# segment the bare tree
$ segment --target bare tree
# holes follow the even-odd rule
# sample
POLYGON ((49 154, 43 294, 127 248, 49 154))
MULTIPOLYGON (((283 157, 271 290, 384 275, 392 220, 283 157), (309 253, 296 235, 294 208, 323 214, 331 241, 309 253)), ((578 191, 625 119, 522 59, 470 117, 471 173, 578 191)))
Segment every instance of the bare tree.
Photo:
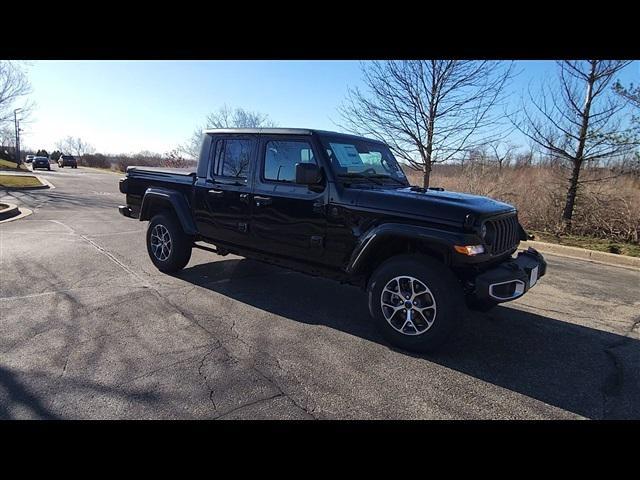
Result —
MULTIPOLYGON (((13 121, 13 110, 16 106, 16 102, 27 95, 31 92, 31 86, 25 73, 16 62, 6 61, 0 61, 0 125, 8 121, 13 121)), ((33 105, 28 104, 23 104, 21 114, 23 120, 33 105)))
MULTIPOLYGON (((614 88, 615 93, 627 101, 635 110, 632 120, 634 127, 634 133, 636 140, 640 139, 640 86, 634 86, 634 83, 630 84, 628 88, 623 87, 619 81, 615 83, 614 88)), ((633 157, 627 157, 623 163, 626 165, 630 166, 630 170, 637 174, 640 172, 640 152, 637 148, 633 157)))
POLYGON ((618 80, 614 85, 614 91, 619 95, 624 98, 632 104, 635 108, 640 109, 640 86, 634 86, 634 84, 630 84, 629 88, 625 88, 618 80))
POLYGON ((69 136, 61 140, 56 143, 56 148, 64 154, 69 154, 73 155, 79 159, 82 159, 85 155, 95 153, 95 148, 90 144, 79 137, 69 136))
POLYGON ((339 110, 343 121, 342 127, 357 134, 374 136, 388 143, 396 155, 407 162, 413 168, 423 172, 423 187, 428 187, 433 164, 456 158, 467 151, 470 145, 476 148, 500 136, 502 126, 496 111, 508 81, 513 75, 513 62, 451 60, 416 60, 412 61, 390 61, 363 63, 362 68, 365 85, 368 91, 364 92, 357 88, 350 89, 347 98, 339 110))
POLYGON ((15 148, 15 133, 14 129, 7 126, 3 127, 0 127, 0 147, 9 148, 15 148))
POLYGON ((276 123, 271 120, 267 114, 245 110, 245 109, 238 107, 234 109, 224 105, 218 111, 210 113, 207 117, 204 125, 198 128, 196 128, 189 140, 184 144, 179 146, 176 151, 192 158, 198 158, 200 151, 203 130, 210 128, 264 128, 275 127, 276 123))
POLYGON ((518 147, 514 144, 510 142, 504 142, 501 140, 496 140, 498 141, 490 142, 488 146, 491 150, 493 154, 492 160, 498 165, 498 170, 502 171, 503 166, 509 166, 511 162, 514 157, 514 153, 518 147))
POLYGON ((584 164, 605 158, 621 155, 633 148, 633 141, 628 128, 624 128, 622 113, 627 103, 611 93, 610 86, 616 74, 631 62, 625 61, 590 60, 588 61, 558 61, 558 85, 552 86, 543 84, 540 95, 535 99, 529 90, 529 108, 523 108, 522 115, 514 120, 514 125, 545 152, 569 162, 571 166, 571 170, 562 217, 566 228, 570 228, 580 181, 580 173, 584 164))

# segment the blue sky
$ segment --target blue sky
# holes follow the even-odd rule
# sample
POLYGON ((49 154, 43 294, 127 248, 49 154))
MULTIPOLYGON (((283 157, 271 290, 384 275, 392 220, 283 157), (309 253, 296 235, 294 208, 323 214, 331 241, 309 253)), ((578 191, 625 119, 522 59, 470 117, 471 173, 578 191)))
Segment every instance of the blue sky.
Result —
MULTIPOLYGON (((30 97, 36 104, 31 123, 24 125, 23 144, 31 148, 44 148, 51 151, 58 140, 69 135, 78 136, 94 145, 98 151, 105 153, 127 153, 147 150, 163 153, 185 141, 208 114, 225 104, 266 113, 281 126, 336 129, 334 122, 339 120, 337 109, 347 92, 347 87, 361 85, 360 62, 348 61, 31 61, 27 69, 34 90, 30 97)), ((555 63, 550 61, 517 61, 517 67, 521 72, 511 86, 513 101, 517 101, 528 85, 555 73, 555 63)), ((640 81, 640 62, 636 62, 622 72, 621 79, 626 83, 640 81)), ((514 141, 522 143, 517 136, 514 141)))

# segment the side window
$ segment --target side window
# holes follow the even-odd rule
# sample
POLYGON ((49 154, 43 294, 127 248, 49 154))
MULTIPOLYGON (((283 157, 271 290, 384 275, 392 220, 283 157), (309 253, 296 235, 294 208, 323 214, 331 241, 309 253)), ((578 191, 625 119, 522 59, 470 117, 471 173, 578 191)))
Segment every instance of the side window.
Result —
POLYGON ((263 177, 266 180, 293 183, 295 180, 295 165, 298 163, 317 163, 310 144, 305 141, 268 141, 266 145, 265 153, 263 177))
POLYGON ((214 154, 211 172, 212 176, 220 176, 246 179, 249 169, 252 151, 255 141, 248 139, 219 139, 216 143, 213 153, 214 154))

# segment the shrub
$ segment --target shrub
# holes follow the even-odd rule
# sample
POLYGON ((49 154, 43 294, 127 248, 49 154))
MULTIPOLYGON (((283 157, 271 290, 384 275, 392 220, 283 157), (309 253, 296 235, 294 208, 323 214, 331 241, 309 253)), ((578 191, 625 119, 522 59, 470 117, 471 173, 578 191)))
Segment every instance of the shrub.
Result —
POLYGON ((86 154, 78 159, 78 163, 83 166, 98 168, 103 168, 110 169, 112 164, 111 160, 103 154, 86 154))
MULTIPOLYGON (((481 165, 472 163, 463 165, 435 164, 430 185, 442 187, 449 190, 488 196, 514 205, 519 210, 519 218, 525 229, 535 230, 557 234, 563 230, 561 216, 566 196, 568 172, 561 164, 552 164, 544 166, 520 164, 516 167, 498 168, 491 165, 481 165)), ((633 172, 623 174, 607 168, 590 168, 583 171, 572 224, 572 233, 638 244, 640 240, 640 178, 633 172)), ((421 185, 421 173, 407 170, 411 183, 415 185, 421 185)))

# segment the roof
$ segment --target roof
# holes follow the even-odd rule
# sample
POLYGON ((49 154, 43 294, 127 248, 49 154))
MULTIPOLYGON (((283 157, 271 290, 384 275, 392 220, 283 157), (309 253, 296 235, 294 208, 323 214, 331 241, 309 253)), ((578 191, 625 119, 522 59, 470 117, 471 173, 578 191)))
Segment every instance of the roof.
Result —
POLYGON ((202 132, 205 134, 257 134, 280 135, 305 135, 320 134, 330 136, 358 139, 365 139, 372 142, 383 143, 379 140, 372 138, 355 135, 351 134, 329 131, 313 129, 293 128, 226 128, 222 129, 207 129, 202 132))
POLYGON ((220 134, 231 133, 236 134, 240 133, 253 134, 274 134, 297 135, 310 135, 313 131, 309 129, 291 128, 225 128, 223 129, 207 129, 202 133, 213 134, 220 134))

